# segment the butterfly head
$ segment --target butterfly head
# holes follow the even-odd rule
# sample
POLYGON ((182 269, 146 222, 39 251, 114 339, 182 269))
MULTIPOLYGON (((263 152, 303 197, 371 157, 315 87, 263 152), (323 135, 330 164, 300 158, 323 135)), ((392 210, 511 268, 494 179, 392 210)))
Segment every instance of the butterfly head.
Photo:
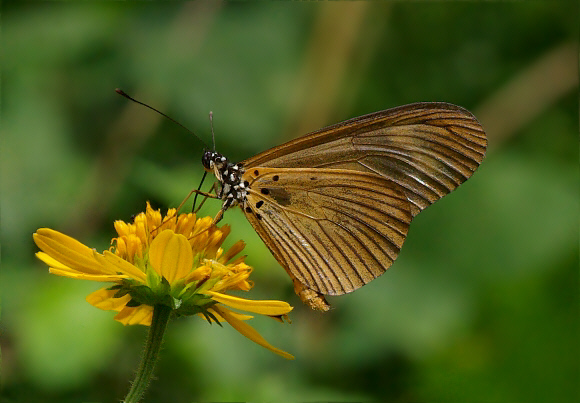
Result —
POLYGON ((228 159, 219 153, 209 150, 205 150, 202 159, 202 163, 206 171, 213 171, 216 167, 219 171, 220 169, 228 164, 228 159))

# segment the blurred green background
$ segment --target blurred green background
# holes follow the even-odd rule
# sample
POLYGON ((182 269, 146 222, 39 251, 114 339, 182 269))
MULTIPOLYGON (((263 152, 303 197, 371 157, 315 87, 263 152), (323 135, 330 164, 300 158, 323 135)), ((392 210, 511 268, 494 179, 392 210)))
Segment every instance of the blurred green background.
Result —
MULTIPOLYGON (((113 93, 116 86, 169 114, 210 143, 208 112, 213 111, 218 151, 238 161, 296 136, 351 117, 417 101, 446 101, 467 107, 480 119, 489 136, 489 149, 483 164, 468 183, 415 218, 399 259, 386 274, 354 293, 329 300, 335 309, 325 315, 308 310, 293 293, 290 281, 237 209, 228 210, 224 222, 234 226, 228 244, 244 238, 256 285, 248 297, 284 299, 295 305, 290 326, 258 317, 250 323, 275 345, 297 356, 289 362, 248 341, 229 326, 211 326, 196 317, 171 322, 154 380, 143 402, 242 401, 335 401, 550 402, 577 401, 579 396, 578 205, 578 2, 312 3, 225 3, 200 1, 188 3, 124 2, 2 2, 2 95, 1 180, 2 306, 1 329, 3 402, 120 401, 136 369, 146 334, 145 327, 126 328, 84 301, 85 296, 102 285, 52 276, 34 256, 33 232, 40 227, 54 227, 101 251, 108 247, 115 219, 128 220, 150 200, 156 207, 176 206, 200 180, 202 146, 188 131, 113 93)), ((220 203, 208 201, 203 212, 214 216, 220 203)))

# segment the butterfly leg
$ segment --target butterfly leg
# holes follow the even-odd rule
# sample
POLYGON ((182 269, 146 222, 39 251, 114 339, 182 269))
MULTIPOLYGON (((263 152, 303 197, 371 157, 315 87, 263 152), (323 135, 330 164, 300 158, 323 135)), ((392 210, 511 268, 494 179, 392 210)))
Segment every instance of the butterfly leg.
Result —
POLYGON ((197 194, 195 198, 192 210, 195 214, 196 213, 200 210, 203 205, 208 198, 220 198, 216 195, 217 194, 211 193, 216 191, 217 187, 217 183, 214 183, 209 192, 205 193, 198 190, 196 191, 191 191, 197 194), (204 196, 203 200, 197 208, 197 210, 195 207, 197 195, 201 195, 200 194, 204 196))
POLYGON ((151 232, 152 233, 160 228, 167 222, 175 218, 177 221, 177 217, 179 213, 179 212, 188 199, 190 198, 194 191, 192 190, 185 198, 180 204, 175 211, 175 213, 170 216, 166 217, 160 225, 152 229, 151 232))
POLYGON ((178 219, 176 218, 179 212, 183 206, 191 196, 194 192, 196 195, 200 194, 204 196, 204 198, 201 204, 198 209, 191 212, 196 213, 200 209, 207 198, 220 198, 216 194, 210 193, 212 191, 217 187, 215 182, 210 190, 210 192, 203 192, 197 189, 191 190, 177 208, 175 212, 171 217, 167 217, 160 226, 153 229, 152 232, 157 230, 159 228, 165 223, 174 218, 178 219))
POLYGON ((218 223, 223 217, 224 212, 230 207, 231 207, 234 202, 234 198, 227 198, 224 202, 220 210, 216 215, 214 218, 213 223, 214 225, 218 223))
POLYGON ((216 215, 213 220, 213 225, 217 224, 223 217, 223 215, 225 211, 227 208, 222 207, 216 215))
POLYGON ((166 217, 164 221, 158 226, 151 231, 152 232, 157 230, 164 224, 174 218, 177 220, 177 217, 179 212, 183 206, 195 191, 196 190, 191 190, 188 194, 180 204, 175 211, 175 212, 172 216, 168 217, 166 217))

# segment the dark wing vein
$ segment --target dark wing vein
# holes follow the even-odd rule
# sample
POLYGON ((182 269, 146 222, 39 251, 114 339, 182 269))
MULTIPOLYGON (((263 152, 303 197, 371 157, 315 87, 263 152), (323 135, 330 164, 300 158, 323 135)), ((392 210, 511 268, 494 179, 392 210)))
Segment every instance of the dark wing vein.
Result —
POLYGON ((355 118, 306 135, 259 154, 243 162, 245 167, 300 168, 323 168, 344 169, 374 173, 397 183, 405 188, 404 194, 412 204, 412 215, 416 214, 453 190, 472 175, 483 159, 487 145, 486 135, 476 118, 464 108, 444 103, 419 103, 399 107, 355 118))
POLYGON ((410 205, 403 193, 403 189, 379 176, 362 172, 316 169, 277 169, 258 167, 259 174, 251 183, 244 212, 253 226, 277 259, 293 277, 312 289, 325 294, 339 295, 355 290, 383 273, 396 258, 405 239, 411 219, 410 205))
MULTIPOLYGON (((277 234, 277 237, 271 237, 272 241, 280 245, 282 253, 287 253, 287 261, 292 269, 292 273, 298 277, 298 279, 305 283, 313 289, 320 289, 324 293, 329 293, 328 287, 326 283, 326 278, 319 276, 312 272, 311 268, 317 268, 316 262, 312 260, 312 256, 308 253, 308 257, 300 252, 309 252, 308 250, 296 245, 295 238, 291 237, 281 229, 281 225, 274 219, 267 219, 263 217, 261 222, 273 232, 277 234), (304 260, 309 260, 309 264, 304 260)), ((271 245, 267 244, 268 248, 271 245)))
MULTIPOLYGON (((355 220, 363 223, 368 226, 368 222, 374 222, 375 226, 371 229, 381 236, 382 232, 377 229, 377 227, 386 227, 396 233, 397 237, 402 241, 406 235, 406 231, 404 231, 406 224, 395 216, 387 211, 382 211, 372 206, 358 202, 354 202, 346 198, 336 196, 333 199, 350 202, 351 204, 340 204, 340 207, 344 207, 344 209, 333 208, 331 205, 323 207, 332 210, 338 215, 343 214, 355 220), (358 209, 354 206, 352 204, 355 204, 359 207, 363 206, 374 210, 382 215, 386 219, 384 222, 372 215, 365 212, 364 210, 358 209), (361 220, 354 216, 347 214, 347 212, 353 212, 359 216, 363 216, 369 220, 361 220), (395 227, 395 222, 399 224, 395 227)), ((395 247, 396 245, 389 238, 389 242, 392 242, 395 247)))
MULTIPOLYGON (((355 216, 345 211, 340 211, 335 209, 334 211, 342 214, 348 217, 352 220, 358 223, 367 228, 372 232, 376 234, 380 239, 383 239, 387 242, 393 246, 394 252, 391 250, 388 251, 381 246, 375 239, 375 238, 370 236, 364 231, 359 228, 357 228, 361 233, 368 237, 369 241, 375 244, 383 253, 394 261, 396 258, 400 249, 395 243, 380 232, 374 227, 370 225, 366 221, 362 220, 355 216), (391 253, 394 253, 394 256, 391 256, 391 253)), ((332 222, 334 224, 338 224, 337 222, 332 222)), ((360 241, 359 237, 355 238, 360 241)), ((380 260, 375 257, 378 262, 380 260)), ((331 209, 330 206, 326 208, 331 209)), ((364 241, 360 243, 365 244, 364 241)))

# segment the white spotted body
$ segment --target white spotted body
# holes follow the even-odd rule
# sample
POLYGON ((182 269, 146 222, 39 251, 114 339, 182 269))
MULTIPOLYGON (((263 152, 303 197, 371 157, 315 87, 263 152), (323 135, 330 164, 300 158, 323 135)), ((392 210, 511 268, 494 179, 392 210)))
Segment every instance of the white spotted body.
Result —
POLYGON ((232 206, 239 204, 244 206, 247 199, 247 187, 242 180, 242 176, 245 170, 241 164, 236 164, 232 163, 224 156, 214 151, 205 151, 202 160, 205 169, 214 173, 221 186, 217 194, 220 199, 224 201, 222 208, 224 210, 232 206))

